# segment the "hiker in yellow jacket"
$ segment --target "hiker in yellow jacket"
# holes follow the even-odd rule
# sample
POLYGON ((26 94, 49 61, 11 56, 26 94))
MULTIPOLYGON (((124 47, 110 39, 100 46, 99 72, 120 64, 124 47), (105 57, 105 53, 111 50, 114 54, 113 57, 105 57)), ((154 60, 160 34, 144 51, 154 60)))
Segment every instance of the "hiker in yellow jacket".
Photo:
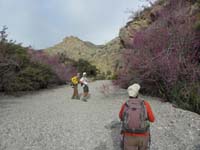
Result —
POLYGON ((71 78, 71 80, 72 86, 74 90, 73 91, 72 99, 80 99, 78 92, 78 85, 80 78, 80 73, 77 73, 77 75, 71 78))

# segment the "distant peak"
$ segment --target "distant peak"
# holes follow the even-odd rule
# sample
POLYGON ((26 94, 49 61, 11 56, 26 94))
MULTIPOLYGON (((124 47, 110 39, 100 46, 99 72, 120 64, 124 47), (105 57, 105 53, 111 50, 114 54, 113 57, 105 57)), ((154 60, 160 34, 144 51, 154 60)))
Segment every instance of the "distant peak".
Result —
POLYGON ((84 41, 75 36, 68 36, 69 37, 65 37, 63 40, 64 43, 81 43, 89 47, 91 47, 95 48, 100 47, 96 45, 89 41, 84 41))
POLYGON ((83 41, 81 40, 77 37, 73 36, 67 36, 69 37, 65 37, 63 40, 63 41, 70 40, 83 41))

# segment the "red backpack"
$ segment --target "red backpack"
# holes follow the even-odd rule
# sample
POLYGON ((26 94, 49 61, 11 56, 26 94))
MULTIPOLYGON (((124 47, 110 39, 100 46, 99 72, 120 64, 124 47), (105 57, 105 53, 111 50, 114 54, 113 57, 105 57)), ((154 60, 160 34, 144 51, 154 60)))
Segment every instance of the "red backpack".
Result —
POLYGON ((147 115, 146 106, 145 108, 144 100, 143 100, 136 98, 137 99, 132 99, 128 100, 125 104, 124 113, 123 111, 122 126, 122 130, 123 132, 134 133, 138 134, 139 133, 144 133, 148 131, 149 129, 149 123, 147 115))

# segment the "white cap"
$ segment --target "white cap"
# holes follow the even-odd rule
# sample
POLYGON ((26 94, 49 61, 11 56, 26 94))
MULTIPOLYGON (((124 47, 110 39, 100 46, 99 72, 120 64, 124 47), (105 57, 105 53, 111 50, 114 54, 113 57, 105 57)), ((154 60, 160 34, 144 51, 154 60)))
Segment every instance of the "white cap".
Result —
POLYGON ((130 97, 137 97, 139 93, 140 87, 140 85, 138 84, 134 84, 130 86, 129 86, 127 90, 130 97))
POLYGON ((83 76, 84 76, 88 73, 85 72, 83 72, 83 76))

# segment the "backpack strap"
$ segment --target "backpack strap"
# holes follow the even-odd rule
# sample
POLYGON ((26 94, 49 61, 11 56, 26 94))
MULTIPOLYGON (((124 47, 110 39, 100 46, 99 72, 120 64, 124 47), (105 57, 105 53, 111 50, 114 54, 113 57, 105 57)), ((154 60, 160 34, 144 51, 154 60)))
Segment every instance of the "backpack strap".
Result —
POLYGON ((125 103, 125 107, 129 107, 128 102, 127 100, 125 103))
POLYGON ((148 116, 146 106, 145 107, 145 102, 146 101, 142 100, 143 101, 143 105, 142 105, 144 108, 145 113, 144 111, 145 114, 146 121, 147 119, 148 121, 148 116))

